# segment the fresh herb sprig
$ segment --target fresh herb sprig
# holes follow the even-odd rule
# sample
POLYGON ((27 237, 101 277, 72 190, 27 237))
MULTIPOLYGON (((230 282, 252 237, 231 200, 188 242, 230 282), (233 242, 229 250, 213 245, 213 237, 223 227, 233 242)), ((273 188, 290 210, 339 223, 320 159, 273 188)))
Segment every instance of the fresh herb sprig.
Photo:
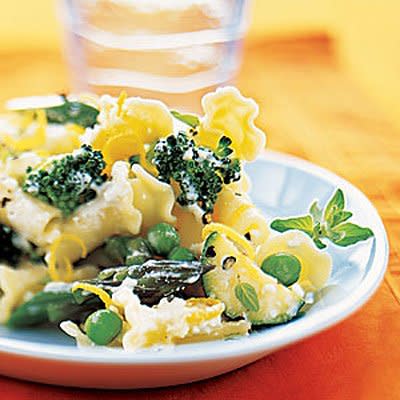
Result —
POLYGON ((235 296, 246 309, 246 310, 255 312, 259 311, 260 307, 259 300, 255 288, 249 283, 244 282, 236 285, 234 291, 235 289, 235 296))
POLYGON ((74 123, 83 127, 93 127, 96 123, 99 112, 97 109, 84 103, 76 101, 69 101, 66 96, 63 95, 64 103, 58 106, 49 107, 44 109, 45 110, 48 122, 58 124, 74 123))
POLYGON ((299 230, 305 233, 312 238, 315 244, 320 250, 327 246, 323 240, 328 240, 337 245, 343 247, 349 246, 368 239, 374 235, 371 229, 357 225, 347 221, 353 216, 352 212, 345 210, 345 199, 342 189, 337 189, 322 211, 317 201, 314 201, 310 207, 308 215, 284 219, 275 219, 271 224, 271 228, 279 232, 284 232, 290 230, 299 230))
POLYGON ((192 128, 196 128, 200 123, 199 117, 193 114, 181 114, 180 112, 173 110, 172 109, 171 113, 173 116, 173 117, 191 127, 192 128))

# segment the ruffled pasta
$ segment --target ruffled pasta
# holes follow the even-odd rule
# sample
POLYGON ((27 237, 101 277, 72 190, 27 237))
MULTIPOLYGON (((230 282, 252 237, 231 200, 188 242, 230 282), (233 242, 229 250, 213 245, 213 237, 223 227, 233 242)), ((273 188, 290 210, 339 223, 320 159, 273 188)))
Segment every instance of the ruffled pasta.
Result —
POLYGON ((231 317, 235 317, 246 315, 255 325, 259 324, 283 322, 289 320, 295 316, 301 304, 300 297, 290 289, 283 285, 279 285, 276 279, 264 273, 256 262, 246 255, 240 243, 235 242, 234 238, 224 234, 222 230, 215 233, 216 237, 212 238, 212 246, 213 250, 212 263, 217 266, 203 277, 204 286, 212 290, 206 292, 212 297, 216 297, 226 304, 226 314, 231 317), (250 309, 246 308, 236 294, 235 289, 240 282, 251 284, 257 294, 259 305, 258 309, 250 309), (224 263, 231 258, 233 262, 228 265, 224 263))
MULTIPOLYGON (((122 162, 118 162, 113 165, 111 180, 107 182, 101 187, 97 196, 95 199, 79 207, 73 215, 68 219, 58 224, 54 224, 52 229, 59 234, 68 234, 77 236, 83 242, 88 253, 97 247, 104 243, 105 239, 113 235, 126 234, 135 235, 139 233, 142 222, 142 215, 140 211, 136 209, 133 202, 134 196, 134 192, 129 177, 129 164, 122 162)), ((72 243, 64 247, 65 256, 69 258, 72 262, 80 258, 82 251, 76 244, 72 243)), ((64 255, 60 253, 60 258, 64 255)))
POLYGON ((199 134, 195 136, 195 140, 199 143, 215 149, 219 139, 223 136, 229 137, 232 141, 232 146, 235 151, 237 157, 249 161, 255 159, 258 154, 265 146, 265 135, 260 129, 256 127, 254 121, 258 114, 258 106, 252 99, 243 97, 239 91, 233 87, 225 87, 208 94, 202 98, 202 106, 204 113, 199 129, 199 134))
POLYGON ((0 208, 0 222, 9 225, 25 238, 40 247, 44 247, 57 237, 57 227, 61 222, 61 214, 59 210, 51 206, 24 193, 16 180, 7 176, 0 176, 0 199, 7 199, 4 207, 0 208))
POLYGON ((251 182, 249 177, 243 169, 241 172, 241 177, 239 181, 231 183, 227 187, 234 192, 239 193, 247 193, 250 191, 251 187, 251 182))
POLYGON ((44 285, 47 274, 47 270, 44 266, 36 265, 32 265, 27 263, 27 264, 21 266, 17 269, 9 267, 5 265, 0 265, 0 323, 5 323, 8 319, 12 311, 20 304, 25 301, 27 296, 40 290, 44 285))
MULTIPOLYGON (((146 100, 134 97, 127 99, 123 92, 118 99, 107 95, 101 97, 99 101, 99 109, 98 124, 92 129, 88 129, 81 139, 82 143, 91 144, 95 149, 102 150, 106 148, 109 141, 118 136, 124 136, 124 141, 128 141, 129 136, 132 136, 136 145, 131 155, 144 154, 144 146, 149 144, 161 137, 168 136, 173 130, 173 121, 168 109, 163 102, 152 100, 146 100)), ((122 151, 120 160, 126 160, 126 155, 122 151)), ((146 163, 143 156, 141 162, 146 163)))
POLYGON ((215 205, 215 210, 213 216, 213 220, 228 226, 232 228, 240 234, 243 235, 255 246, 263 244, 268 238, 270 233, 267 221, 260 211, 256 208, 247 194, 243 192, 237 192, 226 186, 220 194, 215 205))
MULTIPOLYGON (((8 199, 5 207, 0 209, 0 222, 8 224, 25 238, 41 248, 48 250, 53 242, 62 234, 74 235, 80 238, 89 252, 103 243, 105 239, 113 235, 122 234, 138 234, 142 223, 142 214, 134 205, 134 190, 129 179, 129 165, 123 162, 119 162, 114 165, 110 181, 106 182, 100 189, 96 198, 78 208, 74 214, 67 219, 63 219, 59 210, 24 193, 18 185, 17 181, 8 177, 0 178, 0 195, 8 199)), ((60 258, 65 255, 72 262, 80 258, 81 250, 77 245, 65 246, 60 258)))
POLYGON ((151 226, 161 222, 166 222, 174 225, 176 221, 176 217, 171 214, 175 203, 175 197, 171 186, 160 181, 144 170, 140 165, 137 164, 132 167, 132 171, 135 177, 131 181, 134 195, 133 198, 133 205, 142 214, 142 229, 146 230, 151 226))
POLYGON ((7 175, 19 181, 23 179, 26 173, 26 168, 30 167, 34 168, 42 162, 42 158, 38 154, 34 152, 25 152, 13 158, 8 158, 5 162, 5 171, 7 175))
POLYGON ((165 345, 171 345, 179 342, 191 336, 197 335, 204 332, 208 338, 212 337, 213 332, 222 327, 223 323, 221 317, 225 307, 223 303, 217 300, 211 299, 200 298, 185 300, 178 298, 174 298, 171 302, 165 299, 161 300, 160 304, 151 308, 141 304, 138 297, 134 295, 130 289, 126 288, 122 288, 113 294, 113 301, 124 310, 124 315, 129 327, 123 335, 122 342, 124 349, 132 351, 142 348, 165 345))
POLYGON ((197 249, 193 249, 192 245, 193 247, 201 243, 202 239, 202 230, 204 226, 202 219, 203 211, 199 207, 195 205, 188 207, 183 207, 176 203, 174 208, 173 213, 176 217, 176 227, 180 235, 181 239, 181 245, 185 247, 190 248, 196 252, 197 252, 197 249))

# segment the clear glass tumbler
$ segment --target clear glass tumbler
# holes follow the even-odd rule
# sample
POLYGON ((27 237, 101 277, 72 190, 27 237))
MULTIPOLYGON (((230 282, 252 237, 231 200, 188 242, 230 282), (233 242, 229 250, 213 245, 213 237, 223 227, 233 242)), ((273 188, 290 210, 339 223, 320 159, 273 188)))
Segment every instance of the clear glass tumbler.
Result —
POLYGON ((242 42, 247 26, 248 0, 64 0, 61 14, 63 19, 66 32, 66 55, 70 66, 73 91, 117 94, 123 89, 130 95, 161 99, 171 106, 197 111, 201 95, 217 86, 229 83, 235 75, 240 65, 242 42))

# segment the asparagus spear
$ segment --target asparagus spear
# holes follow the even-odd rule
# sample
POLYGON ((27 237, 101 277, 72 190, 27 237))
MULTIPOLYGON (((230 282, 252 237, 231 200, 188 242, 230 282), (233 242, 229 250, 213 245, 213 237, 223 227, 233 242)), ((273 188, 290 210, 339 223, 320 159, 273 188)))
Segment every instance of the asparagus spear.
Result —
MULTIPOLYGON (((97 278, 85 282, 99 287, 107 291, 111 294, 128 278, 134 293, 138 295, 142 303, 149 305, 157 304, 161 298, 180 294, 185 288, 198 283, 202 275, 214 267, 195 261, 149 260, 143 264, 111 268, 101 271, 97 278)), ((42 291, 33 296, 30 300, 18 307, 12 314, 7 325, 14 328, 38 325, 46 322, 57 323, 64 320, 70 319, 83 322, 90 313, 103 307, 103 303, 92 293, 82 290, 78 290, 72 293, 71 289, 72 285, 67 285, 62 290, 52 291, 42 291)))
MULTIPOLYGON (((122 284, 125 279, 130 278, 133 292, 138 295, 142 303, 149 305, 157 304, 161 298, 179 294, 187 287, 192 285, 198 282, 203 274, 211 270, 213 266, 194 261, 153 260, 149 260, 141 265, 124 266, 106 269, 100 272, 97 278, 85 282, 99 287, 107 291, 112 292, 122 284)), ((77 302, 82 301, 86 295, 82 292, 77 291, 77 302)))
POLYGON ((37 293, 28 301, 19 306, 11 315, 8 321, 8 327, 17 328, 38 325, 48 322, 57 323, 63 320, 70 319, 82 321, 84 316, 97 309, 101 308, 102 304, 97 297, 89 299, 86 303, 79 305, 76 301, 69 288, 62 291, 42 291, 37 293))

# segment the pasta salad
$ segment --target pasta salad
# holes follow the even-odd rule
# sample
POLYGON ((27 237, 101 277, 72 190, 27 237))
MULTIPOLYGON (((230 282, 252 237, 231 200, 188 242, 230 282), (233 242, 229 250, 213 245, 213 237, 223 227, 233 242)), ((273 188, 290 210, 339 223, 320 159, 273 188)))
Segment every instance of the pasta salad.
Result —
POLYGON ((328 240, 337 246, 349 246, 374 235, 371 230, 349 222, 352 213, 346 210, 344 193, 338 188, 323 209, 316 200, 304 216, 269 221, 253 203, 249 195, 250 181, 243 169, 244 163, 253 161, 265 146, 265 134, 254 124, 258 113, 257 104, 232 87, 224 87, 204 96, 202 100, 203 115, 185 114, 169 109, 160 101, 129 97, 124 92, 117 98, 106 95, 54 96, 50 105, 44 97, 28 102, 15 101, 8 103, 12 111, 0 117, 0 322, 15 330, 49 323, 58 326, 81 346, 111 346, 128 351, 246 335, 256 326, 286 323, 302 314, 329 280, 333 261, 325 248, 328 240))

